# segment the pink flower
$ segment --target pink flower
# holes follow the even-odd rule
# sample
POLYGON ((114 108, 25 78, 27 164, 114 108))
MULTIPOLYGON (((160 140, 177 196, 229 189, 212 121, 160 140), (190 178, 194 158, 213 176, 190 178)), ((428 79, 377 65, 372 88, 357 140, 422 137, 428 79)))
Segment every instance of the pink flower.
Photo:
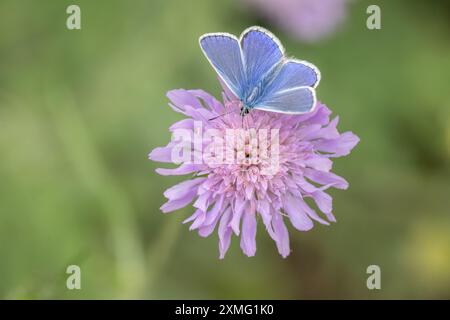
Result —
MULTIPOLYGON (((168 92, 167 96, 171 101, 170 105, 175 111, 184 114, 186 118, 173 124, 170 129, 174 134, 178 130, 188 130, 194 136, 199 123, 203 132, 212 129, 223 138, 229 129, 259 129, 275 130, 278 134, 277 156, 278 166, 276 171, 268 174, 263 171, 270 163, 272 157, 261 158, 256 163, 247 161, 240 163, 218 163, 198 160, 203 156, 198 150, 205 150, 210 140, 204 141, 200 145, 188 142, 189 147, 195 148, 194 156, 182 162, 177 168, 171 169, 160 168, 155 171, 162 175, 195 175, 192 179, 186 180, 166 190, 164 194, 168 201, 160 207, 164 213, 173 211, 186 206, 193 202, 194 212, 184 223, 191 222, 190 230, 198 230, 199 236, 206 237, 218 229, 220 258, 223 258, 229 247, 232 235, 240 236, 240 246, 246 256, 253 256, 256 251, 257 216, 259 215, 269 235, 275 242, 279 252, 283 257, 287 257, 290 251, 288 230, 284 222, 289 221, 297 230, 306 231, 313 227, 313 221, 326 225, 337 220, 332 213, 332 199, 325 191, 330 187, 345 189, 349 186, 346 180, 331 172, 333 158, 347 155, 360 139, 351 132, 339 133, 336 128, 339 117, 330 120, 331 111, 324 105, 318 102, 313 112, 302 115, 289 115, 253 110, 243 118, 239 114, 239 101, 223 93, 224 105, 203 90, 187 90, 181 89, 168 92), (313 199, 317 208, 324 214, 323 218, 305 202, 306 197, 313 199)), ((150 160, 169 163, 174 162, 173 155, 179 141, 173 139, 167 146, 156 148, 149 154, 150 160)), ((270 138, 268 150, 276 149, 270 138)))
POLYGON ((309 42, 313 42, 325 37, 335 31, 338 26, 344 21, 347 13, 348 0, 245 0, 246 3, 276 24, 289 33, 300 40, 309 42))

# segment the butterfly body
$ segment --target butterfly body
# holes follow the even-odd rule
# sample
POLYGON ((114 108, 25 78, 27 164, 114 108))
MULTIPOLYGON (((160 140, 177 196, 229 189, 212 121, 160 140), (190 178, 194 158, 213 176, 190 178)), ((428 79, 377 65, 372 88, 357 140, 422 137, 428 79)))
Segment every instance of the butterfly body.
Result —
POLYGON ((225 33, 204 34, 199 40, 203 52, 226 86, 242 103, 241 115, 247 114, 251 109, 255 109, 290 114, 300 114, 312 111, 316 103, 315 89, 320 81, 320 71, 313 65, 304 61, 285 58, 284 50, 278 39, 268 31, 260 27, 251 27, 244 31, 239 39, 233 35, 225 33))

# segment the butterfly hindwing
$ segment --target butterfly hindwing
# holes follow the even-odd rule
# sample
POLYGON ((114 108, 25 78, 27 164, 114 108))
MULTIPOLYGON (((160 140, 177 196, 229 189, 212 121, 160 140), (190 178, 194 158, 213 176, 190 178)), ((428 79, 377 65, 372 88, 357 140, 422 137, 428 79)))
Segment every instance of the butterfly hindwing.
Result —
POLYGON ((316 67, 306 62, 297 60, 285 60, 278 72, 267 86, 262 96, 260 96, 255 106, 256 109, 285 113, 299 114, 308 112, 312 110, 315 104, 315 94, 314 89, 318 84, 320 80, 320 73, 316 67))
POLYGON ((313 110, 316 103, 315 90, 310 87, 299 87, 281 92, 266 97, 256 106, 253 108, 260 110, 283 113, 288 114, 301 114, 309 112, 313 110))
POLYGON ((289 59, 284 61, 280 69, 271 82, 267 87, 268 94, 274 94, 281 91, 292 89, 298 87, 306 86, 316 88, 320 80, 320 73, 316 67, 306 62, 298 60, 289 59))

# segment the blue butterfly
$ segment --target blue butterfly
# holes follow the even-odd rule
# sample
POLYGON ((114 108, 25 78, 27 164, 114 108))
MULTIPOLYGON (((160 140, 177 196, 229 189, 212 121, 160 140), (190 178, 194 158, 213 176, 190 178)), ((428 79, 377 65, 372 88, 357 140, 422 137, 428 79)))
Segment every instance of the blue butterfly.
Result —
POLYGON ((242 33, 239 39, 234 35, 226 33, 211 33, 202 35, 199 39, 200 46, 206 57, 225 84, 236 97, 242 102, 241 115, 243 116, 253 109, 290 114, 302 114, 312 111, 316 104, 315 90, 320 80, 320 73, 317 67, 305 61, 285 58, 284 49, 279 40, 271 33, 263 28, 254 26, 247 29, 242 33))

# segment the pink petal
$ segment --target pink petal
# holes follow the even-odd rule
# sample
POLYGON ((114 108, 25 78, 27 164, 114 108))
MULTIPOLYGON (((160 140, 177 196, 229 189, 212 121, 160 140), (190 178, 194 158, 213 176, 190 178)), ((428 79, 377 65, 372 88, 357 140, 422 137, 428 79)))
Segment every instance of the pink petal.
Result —
POLYGON ((273 214, 272 225, 273 227, 276 240, 275 239, 276 243, 279 253, 283 256, 281 257, 286 258, 290 253, 289 234, 286 226, 283 220, 283 218, 279 212, 277 212, 273 214))
POLYGON ((311 140, 314 139, 336 139, 340 137, 339 133, 336 128, 339 120, 339 117, 335 117, 327 126, 321 128, 321 129, 314 133, 308 136, 307 139, 311 140))
POLYGON ((245 208, 246 204, 245 200, 239 197, 235 200, 235 205, 231 221, 230 222, 230 226, 236 235, 240 235, 240 230, 239 228, 241 217, 245 208))
POLYGON ((208 110, 204 108, 197 108, 190 106, 185 106, 185 114, 191 117, 196 120, 205 122, 206 124, 209 120, 209 119, 215 116, 215 113, 211 112, 208 110))
POLYGON ((312 219, 319 222, 320 223, 326 225, 330 225, 328 224, 330 223, 323 219, 319 216, 318 215, 315 210, 311 209, 308 205, 304 200, 300 200, 300 206, 303 211, 312 219))
POLYGON ((339 138, 331 140, 319 140, 315 145, 318 150, 324 152, 331 153, 330 157, 339 157, 344 156, 349 154, 350 152, 356 145, 360 140, 358 137, 351 132, 346 132, 341 134, 339 138))
POLYGON ((209 200, 211 196, 210 193, 205 193, 201 194, 193 205, 194 207, 199 209, 203 211, 204 212, 206 212, 209 204, 209 200))
POLYGON ((334 222, 336 222, 336 219, 332 212, 328 213, 326 213, 326 215, 329 221, 334 222))
POLYGON ((191 190, 190 192, 183 197, 175 200, 170 200, 163 204, 160 208, 160 210, 164 213, 166 213, 171 212, 184 207, 190 203, 194 199, 197 194, 195 190, 191 190))
POLYGON ((175 89, 177 90, 172 90, 167 93, 167 97, 170 99, 174 106, 178 107, 179 109, 184 111, 186 106, 191 106, 195 108, 200 108, 202 107, 198 100, 188 91, 184 89, 175 89))
POLYGON ((320 210, 326 214, 331 212, 332 210, 332 197, 326 193, 320 190, 313 192, 312 196, 320 210))
POLYGON ((317 134, 320 130, 323 127, 319 124, 311 124, 313 125, 308 125, 303 127, 298 130, 298 135, 299 139, 306 140, 308 140, 312 138, 317 135, 317 134))
POLYGON ((198 232, 200 236, 205 237, 209 236, 214 230, 216 225, 219 220, 220 216, 220 214, 217 214, 212 222, 208 224, 204 223, 202 227, 200 227, 198 232))
POLYGON ((346 180, 339 176, 333 173, 329 172, 325 172, 312 169, 305 169, 304 173, 307 178, 314 182, 325 185, 331 185, 336 188, 339 189, 345 189, 348 187, 348 183, 346 180))
POLYGON ((219 241, 220 260, 221 259, 223 259, 230 245, 231 240, 232 230, 229 226, 229 222, 231 217, 231 207, 228 207, 225 211, 220 220, 218 231, 219 241))
POLYGON ((296 121, 302 121, 300 122, 305 125, 316 124, 325 125, 330 122, 329 121, 329 117, 331 113, 331 111, 324 105, 317 101, 317 105, 315 110, 311 113, 306 114, 299 116, 298 120, 296 121))
POLYGON ((267 200, 258 200, 257 203, 257 211, 261 216, 264 224, 265 224, 267 232, 268 232, 272 239, 274 239, 274 233, 271 222, 272 218, 272 216, 270 204, 267 200))
POLYGON ((201 178, 197 178, 190 180, 184 181, 171 187, 164 192, 164 196, 169 199, 173 200, 181 198, 188 194, 192 191, 197 191, 199 183, 200 184, 207 179, 203 177, 199 177, 201 178))
POLYGON ((208 225, 214 222, 219 215, 222 210, 224 196, 223 195, 219 197, 219 198, 214 204, 211 210, 207 212, 207 216, 204 224, 207 225, 208 225))
POLYGON ((189 92, 191 93, 198 98, 202 99, 205 102, 206 106, 210 107, 213 111, 219 114, 220 114, 224 112, 224 106, 216 99, 212 96, 206 92, 202 90, 190 90, 189 92))
POLYGON ((198 209, 200 212, 190 227, 189 230, 194 230, 200 227, 203 223, 206 217, 206 213, 205 212, 198 209))
POLYGON ((158 147, 154 149, 153 149, 148 156, 149 159, 153 161, 161 162, 172 163, 172 148, 170 147, 158 147))
POLYGON ((302 176, 296 175, 292 177, 294 178, 297 185, 301 188, 303 192, 307 193, 311 193, 317 190, 317 187, 305 180, 302 176))
POLYGON ((199 165, 188 163, 184 163, 177 168, 171 169, 163 168, 159 168, 155 170, 158 174, 163 175, 183 175, 195 172, 200 170, 199 165))
POLYGON ((302 209, 301 205, 300 200, 290 195, 285 197, 284 208, 285 211, 288 215, 290 219, 293 226, 297 229, 301 231, 306 231, 310 230, 313 226, 313 222, 302 209))
POLYGON ((240 246, 244 253, 248 256, 254 256, 256 252, 256 231, 257 227, 256 218, 255 212, 248 207, 243 217, 242 232, 240 246))
POLYGON ((320 171, 330 171, 332 167, 332 161, 328 158, 321 155, 316 155, 318 154, 311 153, 308 158, 304 160, 304 162, 306 166, 320 171))
POLYGON ((194 126, 194 120, 190 118, 188 118, 179 121, 173 124, 169 127, 169 130, 172 132, 179 129, 184 129, 193 130, 194 126))
POLYGON ((193 214, 182 222, 184 224, 188 223, 189 222, 194 221, 201 213, 201 211, 200 210, 196 210, 193 214))

